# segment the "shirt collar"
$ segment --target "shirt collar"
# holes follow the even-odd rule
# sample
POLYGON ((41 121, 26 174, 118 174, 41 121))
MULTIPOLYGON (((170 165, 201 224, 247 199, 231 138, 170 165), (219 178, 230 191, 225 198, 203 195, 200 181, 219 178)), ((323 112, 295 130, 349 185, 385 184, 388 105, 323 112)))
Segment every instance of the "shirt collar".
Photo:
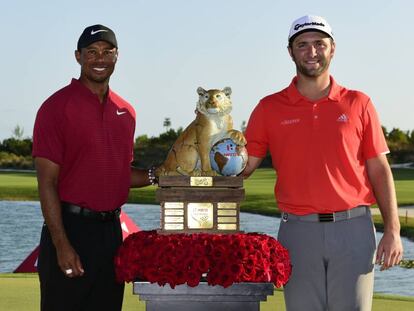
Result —
MULTIPOLYGON (((84 95, 98 99, 98 96, 95 94, 88 88, 77 79, 73 78, 72 78, 71 82, 71 86, 73 87, 84 95)), ((106 100, 110 99, 112 94, 110 87, 108 87, 108 94, 106 100)))
MULTIPOLYGON (((299 101, 303 101, 310 102, 307 98, 300 94, 296 86, 297 78, 297 76, 295 76, 290 84, 287 89, 287 92, 289 100, 292 104, 295 104, 299 102, 299 101)), ((332 76, 330 76, 330 90, 327 99, 333 101, 340 101, 341 97, 341 90, 344 88, 339 85, 336 82, 332 76)))

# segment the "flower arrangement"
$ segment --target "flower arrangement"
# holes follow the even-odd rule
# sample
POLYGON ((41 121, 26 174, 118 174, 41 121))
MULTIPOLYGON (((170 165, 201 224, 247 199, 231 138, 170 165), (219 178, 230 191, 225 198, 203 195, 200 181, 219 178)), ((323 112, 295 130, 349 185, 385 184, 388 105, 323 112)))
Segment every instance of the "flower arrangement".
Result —
POLYGON ((219 285, 226 287, 238 282, 272 282, 277 287, 284 285, 288 280, 291 273, 291 265, 288 251, 275 239, 265 234, 251 233, 244 234, 240 233, 234 234, 207 234, 203 233, 191 234, 171 234, 165 235, 159 234, 155 231, 140 231, 128 236, 118 251, 115 257, 115 266, 117 281, 122 282, 130 282, 137 279, 144 280, 163 286, 168 283, 173 288, 177 285, 186 283, 191 287, 197 286, 203 277, 209 285, 219 285))

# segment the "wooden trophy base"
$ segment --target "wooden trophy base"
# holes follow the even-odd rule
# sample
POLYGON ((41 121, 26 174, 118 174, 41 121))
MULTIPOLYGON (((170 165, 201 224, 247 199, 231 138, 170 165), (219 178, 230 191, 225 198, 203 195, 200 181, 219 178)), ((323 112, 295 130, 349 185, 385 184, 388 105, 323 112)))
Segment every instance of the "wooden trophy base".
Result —
POLYGON ((159 181, 159 187, 156 192, 156 198, 161 206, 161 228, 158 232, 162 234, 177 233, 236 233, 240 232, 240 202, 245 198, 245 192, 243 188, 243 177, 226 177, 222 176, 212 177, 167 176, 160 176, 159 181))

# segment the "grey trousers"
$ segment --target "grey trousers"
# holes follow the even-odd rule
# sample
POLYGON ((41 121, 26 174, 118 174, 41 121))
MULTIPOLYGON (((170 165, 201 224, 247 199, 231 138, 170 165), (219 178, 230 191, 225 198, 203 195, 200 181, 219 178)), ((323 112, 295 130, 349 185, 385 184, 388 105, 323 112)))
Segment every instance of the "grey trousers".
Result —
POLYGON ((277 239, 289 250, 292 264, 292 274, 284 289, 285 302, 287 311, 344 311, 361 310, 366 311, 371 310, 373 292, 374 274, 373 270, 374 266, 376 246, 375 231, 369 211, 366 215, 338 222, 308 222, 288 219, 285 223, 282 219, 277 239))

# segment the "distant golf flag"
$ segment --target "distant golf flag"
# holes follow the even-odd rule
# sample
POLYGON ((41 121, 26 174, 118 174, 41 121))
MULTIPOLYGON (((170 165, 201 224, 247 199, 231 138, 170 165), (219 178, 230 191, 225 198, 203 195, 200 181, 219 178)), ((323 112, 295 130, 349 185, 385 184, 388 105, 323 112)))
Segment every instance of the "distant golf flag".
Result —
MULTIPOLYGON (((13 272, 16 273, 26 273, 37 272, 37 263, 39 252, 39 246, 37 246, 30 254, 13 272)), ((123 237, 123 241, 130 234, 135 232, 140 231, 140 229, 125 212, 121 211, 120 216, 120 220, 122 231, 123 237)))

